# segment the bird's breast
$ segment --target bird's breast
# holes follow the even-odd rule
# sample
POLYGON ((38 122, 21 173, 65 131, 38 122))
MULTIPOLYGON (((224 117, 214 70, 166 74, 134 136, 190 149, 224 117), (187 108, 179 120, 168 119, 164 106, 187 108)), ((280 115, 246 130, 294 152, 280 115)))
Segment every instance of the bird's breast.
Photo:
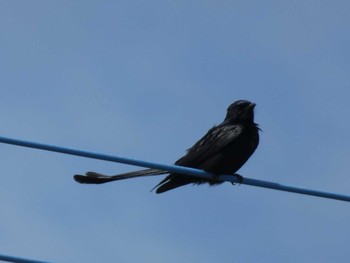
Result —
POLYGON ((218 153, 214 155, 205 162, 205 167, 200 167, 209 172, 216 174, 233 174, 237 172, 244 164, 254 152, 257 147, 259 140, 258 131, 253 131, 245 130, 247 131, 242 131, 242 133, 223 149, 218 153))

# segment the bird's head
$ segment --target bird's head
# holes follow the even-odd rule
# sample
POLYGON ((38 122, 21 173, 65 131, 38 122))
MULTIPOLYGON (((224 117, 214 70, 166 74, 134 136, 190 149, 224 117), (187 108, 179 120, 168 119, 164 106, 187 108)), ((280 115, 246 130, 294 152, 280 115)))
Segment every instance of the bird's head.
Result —
POLYGON ((225 120, 225 121, 244 122, 253 122, 254 120, 254 108, 256 104, 246 100, 238 100, 230 105, 227 110, 227 114, 225 120))

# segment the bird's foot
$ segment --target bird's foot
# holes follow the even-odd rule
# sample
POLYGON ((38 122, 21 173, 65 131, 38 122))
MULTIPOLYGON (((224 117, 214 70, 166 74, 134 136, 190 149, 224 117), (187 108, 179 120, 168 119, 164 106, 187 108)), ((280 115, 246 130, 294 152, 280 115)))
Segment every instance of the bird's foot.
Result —
POLYGON ((232 185, 236 185, 238 182, 238 185, 241 185, 244 179, 244 177, 236 173, 237 174, 232 175, 234 176, 238 179, 237 180, 236 182, 231 182, 232 185))

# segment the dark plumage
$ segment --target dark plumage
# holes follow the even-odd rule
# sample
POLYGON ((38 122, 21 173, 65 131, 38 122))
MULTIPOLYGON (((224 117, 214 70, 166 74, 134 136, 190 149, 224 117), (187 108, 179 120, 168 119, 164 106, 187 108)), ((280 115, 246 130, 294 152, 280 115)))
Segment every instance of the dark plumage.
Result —
MULTIPOLYGON (((187 150, 187 154, 175 162, 176 165, 202 169, 215 175, 226 174, 235 174, 249 158, 254 152, 258 145, 259 141, 258 126, 254 122, 254 110, 255 104, 245 100, 239 100, 230 105, 227 110, 227 115, 222 123, 210 129, 197 143, 187 150)), ((167 172, 155 169, 146 169, 112 176, 108 176, 93 172, 87 172, 86 175, 75 175, 74 178, 78 183, 97 184, 136 177, 166 174, 167 172)), ((212 185, 223 183, 214 178, 210 180, 187 175, 171 173, 156 186, 156 193, 162 193, 183 185, 208 183, 212 185)))

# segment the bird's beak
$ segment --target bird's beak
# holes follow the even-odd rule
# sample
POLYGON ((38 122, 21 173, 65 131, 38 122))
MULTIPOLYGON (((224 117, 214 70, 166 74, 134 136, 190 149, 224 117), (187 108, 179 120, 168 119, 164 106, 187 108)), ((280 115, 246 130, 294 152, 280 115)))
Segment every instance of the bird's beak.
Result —
POLYGON ((255 103, 251 103, 250 106, 249 104, 245 110, 251 110, 255 108, 256 104, 255 103))

